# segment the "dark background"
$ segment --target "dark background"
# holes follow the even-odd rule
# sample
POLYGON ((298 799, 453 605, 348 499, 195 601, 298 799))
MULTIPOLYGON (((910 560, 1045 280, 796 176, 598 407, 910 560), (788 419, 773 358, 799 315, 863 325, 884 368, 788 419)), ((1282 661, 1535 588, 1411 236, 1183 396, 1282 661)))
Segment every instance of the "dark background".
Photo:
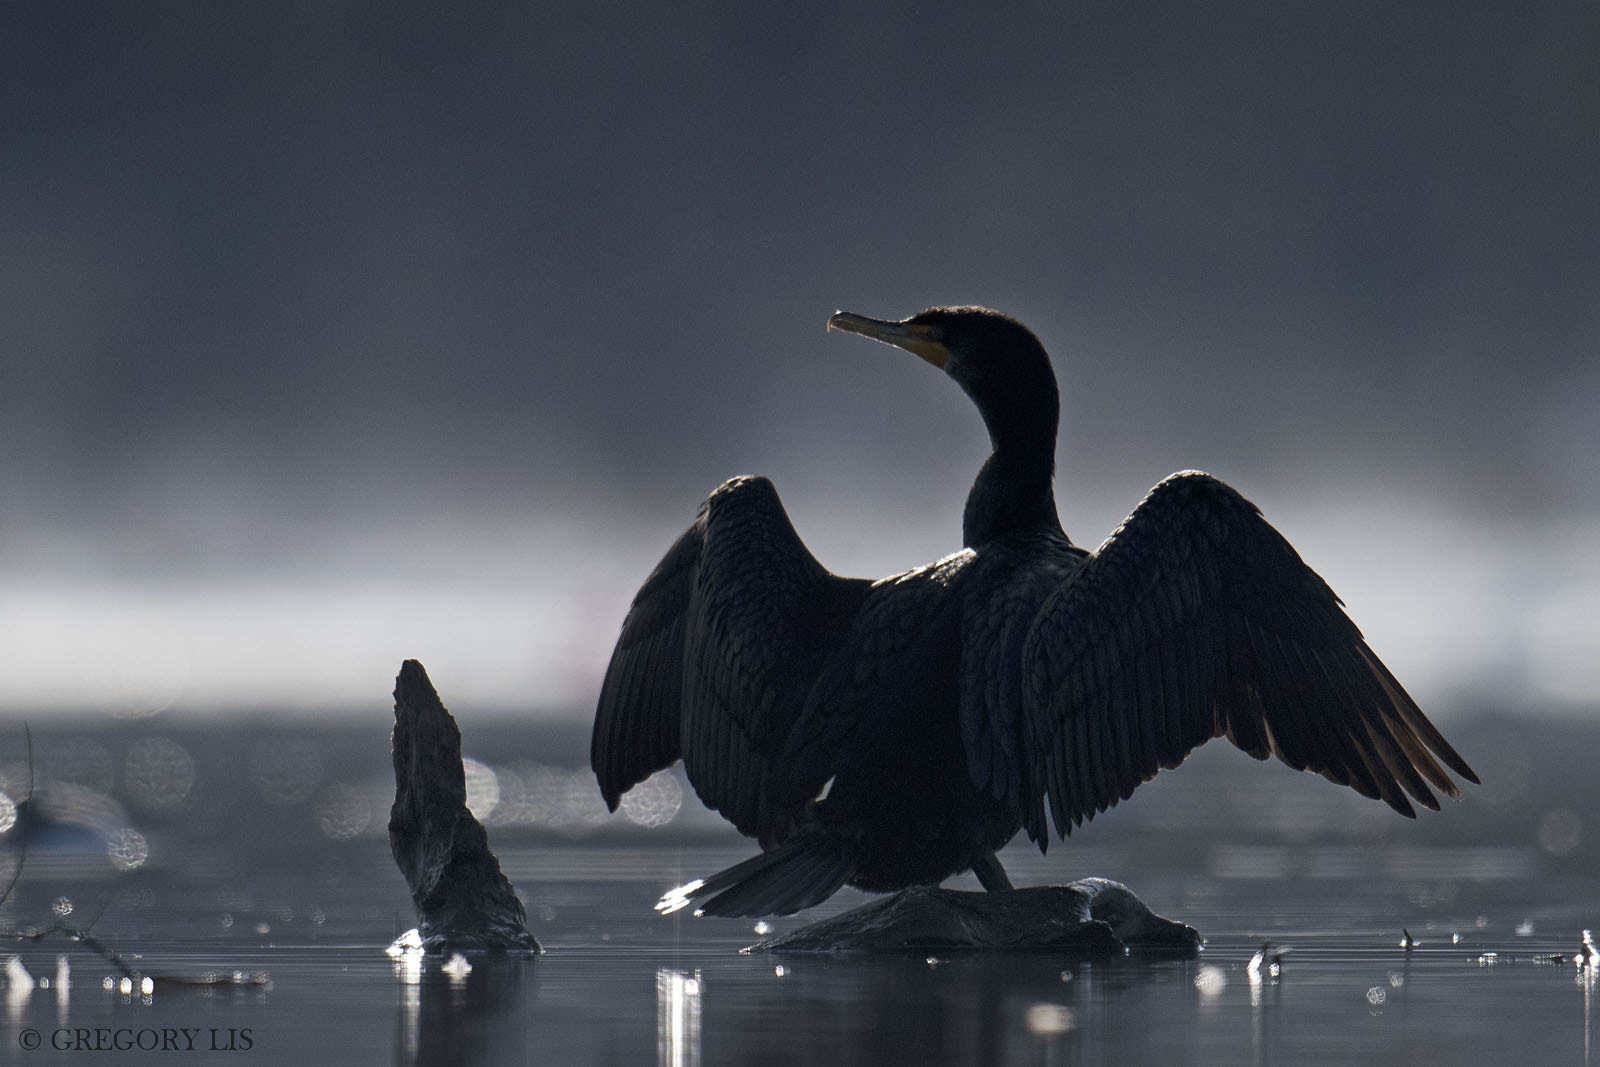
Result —
POLYGON ((980 421, 952 384, 908 356, 822 331, 835 307, 898 318, 935 302, 985 302, 1023 318, 1053 352, 1064 389, 1059 498, 1068 532, 1094 546, 1157 478, 1182 467, 1208 468, 1252 497, 1333 584, 1378 649, 1439 718, 1476 706, 1592 710, 1600 671, 1600 7, 1593 3, 1243 4, 1037 3, 995 7, 939 0, 921 4, 656 5, 6 4, 0 16, 0 710, 7 715, 381 709, 401 657, 421 657, 452 705, 585 715, 630 594, 706 492, 732 473, 769 473, 813 550, 839 572, 883 575, 959 548, 959 506, 985 447, 980 421))

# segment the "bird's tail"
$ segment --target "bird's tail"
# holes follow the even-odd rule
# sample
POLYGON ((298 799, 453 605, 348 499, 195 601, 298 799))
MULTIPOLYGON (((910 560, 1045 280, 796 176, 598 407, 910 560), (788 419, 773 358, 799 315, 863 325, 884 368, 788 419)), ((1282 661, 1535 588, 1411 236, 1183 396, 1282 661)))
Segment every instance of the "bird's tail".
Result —
POLYGON ((854 873, 856 864, 845 856, 836 839, 821 834, 804 834, 772 851, 761 854, 712 875, 672 889, 657 903, 656 910, 668 915, 695 902, 695 914, 734 917, 753 917, 791 914, 825 900, 847 882, 854 873))

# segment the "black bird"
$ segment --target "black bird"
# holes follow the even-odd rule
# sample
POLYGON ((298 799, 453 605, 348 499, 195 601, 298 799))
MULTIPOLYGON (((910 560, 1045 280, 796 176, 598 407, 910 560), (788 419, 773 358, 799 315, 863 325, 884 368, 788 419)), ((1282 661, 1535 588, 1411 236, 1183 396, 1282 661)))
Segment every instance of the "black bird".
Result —
POLYGON ((934 307, 896 324, 838 312, 827 326, 898 346, 945 370, 977 405, 993 444, 965 503, 961 552, 879 581, 839 577, 822 568, 797 536, 769 480, 737 477, 715 490, 636 595, 603 682, 592 739, 592 766, 611 809, 632 785, 681 758, 698 796, 763 846, 762 855, 668 893, 657 908, 724 915, 788 914, 822 901, 844 884, 875 892, 933 883, 970 868, 989 891, 1011 887, 995 853, 1021 828, 1044 850, 1049 840, 1046 811, 1062 837, 1213 737, 1223 736, 1259 760, 1272 755, 1415 816, 1410 799, 1437 811, 1434 790, 1460 796, 1440 761, 1469 781, 1478 779, 1369 648, 1332 591, 1246 499, 1210 475, 1187 470, 1162 480, 1095 553, 1073 545, 1058 521, 1052 486, 1059 397, 1049 359, 1037 338, 1016 320, 980 307, 934 307))

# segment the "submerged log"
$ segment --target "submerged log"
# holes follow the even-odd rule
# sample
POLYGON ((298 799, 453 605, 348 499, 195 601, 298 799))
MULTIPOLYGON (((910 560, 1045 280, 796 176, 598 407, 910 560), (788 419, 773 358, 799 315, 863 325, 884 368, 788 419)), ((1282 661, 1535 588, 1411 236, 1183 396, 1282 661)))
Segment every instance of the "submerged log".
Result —
POLYGON ((963 892, 928 886, 914 887, 753 946, 754 951, 839 953, 852 952, 880 953, 977 950, 1062 952, 1093 957, 1118 956, 1129 950, 1168 955, 1193 956, 1202 941, 1194 929, 1156 915, 1124 885, 1103 878, 1086 878, 1064 886, 1044 886, 994 892, 963 892))
POLYGON ((419 920, 418 935, 426 952, 539 950, 538 942, 526 928, 525 910, 489 848, 484 828, 466 807, 459 727, 442 704, 421 663, 407 659, 400 670, 395 689, 395 725, 392 739, 396 792, 389 823, 390 844, 396 863, 408 883, 419 920))

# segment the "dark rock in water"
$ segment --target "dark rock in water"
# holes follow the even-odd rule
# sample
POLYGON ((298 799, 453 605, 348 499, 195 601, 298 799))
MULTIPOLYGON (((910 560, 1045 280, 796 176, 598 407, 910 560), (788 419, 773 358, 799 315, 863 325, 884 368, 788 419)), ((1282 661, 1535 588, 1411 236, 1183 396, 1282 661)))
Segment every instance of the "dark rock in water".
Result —
POLYGON ((465 783, 458 727, 439 699, 421 664, 411 659, 403 663, 395 690, 395 724, 392 740, 397 791, 388 827, 393 855, 409 886, 419 919, 418 935, 426 952, 539 950, 538 942, 526 928, 524 910, 488 845, 486 831, 465 805, 465 783))
POLYGON ((995 892, 966 892, 917 886, 751 947, 759 951, 810 952, 1043 951, 1101 957, 1121 955, 1127 950, 1187 956, 1197 953, 1201 938, 1191 927, 1156 916, 1137 896, 1119 882, 1089 877, 1064 886, 1045 886, 995 892))

